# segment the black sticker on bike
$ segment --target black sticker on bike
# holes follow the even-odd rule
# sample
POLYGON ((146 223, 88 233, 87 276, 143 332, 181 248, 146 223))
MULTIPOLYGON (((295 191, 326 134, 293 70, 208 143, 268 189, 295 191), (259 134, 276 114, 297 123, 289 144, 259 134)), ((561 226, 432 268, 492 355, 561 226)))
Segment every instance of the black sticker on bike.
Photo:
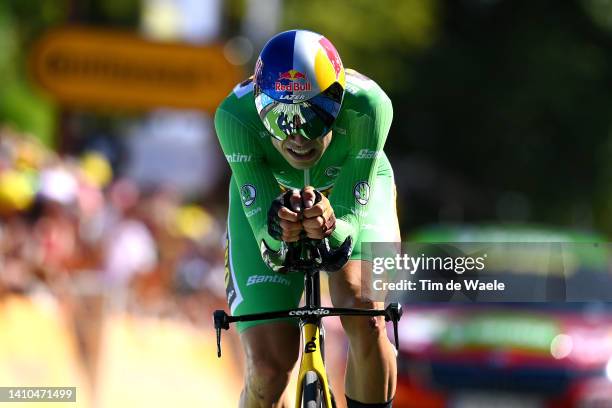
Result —
POLYGON ((305 346, 305 353, 311 353, 316 351, 317 349, 316 341, 316 337, 312 337, 311 341, 307 342, 305 346))

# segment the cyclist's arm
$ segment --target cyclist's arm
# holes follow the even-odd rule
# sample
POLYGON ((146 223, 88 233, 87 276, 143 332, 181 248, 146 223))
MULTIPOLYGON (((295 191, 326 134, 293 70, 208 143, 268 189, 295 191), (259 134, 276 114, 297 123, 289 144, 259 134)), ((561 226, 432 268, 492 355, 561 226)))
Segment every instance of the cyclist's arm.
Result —
POLYGON ((349 152, 330 196, 331 205, 337 218, 336 227, 330 238, 331 245, 336 247, 342 243, 347 236, 351 235, 355 243, 361 226, 362 220, 370 209, 369 202, 372 198, 368 196, 373 191, 378 161, 385 143, 391 123, 393 114, 391 102, 384 92, 380 90, 373 96, 369 96, 364 100, 363 115, 359 115, 351 119, 351 125, 347 132, 351 139, 349 152), (356 189, 361 191, 361 196, 357 197, 356 189), (369 189, 367 198, 364 193, 369 189))
POLYGON ((269 247, 277 251, 281 243, 270 236, 267 229, 267 214, 269 205, 280 193, 280 187, 265 161, 261 147, 257 139, 259 131, 250 128, 239 120, 236 116, 220 107, 217 111, 215 117, 215 127, 223 151, 230 166, 241 195, 243 209, 258 243, 265 240, 269 247))

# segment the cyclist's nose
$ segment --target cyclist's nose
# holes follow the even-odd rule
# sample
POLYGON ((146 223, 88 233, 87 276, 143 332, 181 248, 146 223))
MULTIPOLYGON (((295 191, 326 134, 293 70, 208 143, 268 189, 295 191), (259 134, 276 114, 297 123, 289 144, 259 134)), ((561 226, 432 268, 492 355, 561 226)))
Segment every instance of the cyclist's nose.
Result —
POLYGON ((290 136, 292 140, 293 141, 297 144, 301 145, 305 144, 308 140, 300 134, 295 133, 290 136))

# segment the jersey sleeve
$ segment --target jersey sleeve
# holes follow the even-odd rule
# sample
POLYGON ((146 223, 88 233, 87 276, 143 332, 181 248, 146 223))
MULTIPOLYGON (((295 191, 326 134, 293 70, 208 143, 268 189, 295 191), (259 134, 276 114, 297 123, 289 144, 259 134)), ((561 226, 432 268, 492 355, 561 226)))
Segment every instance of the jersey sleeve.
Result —
POLYGON ((364 218, 371 209, 369 205, 370 197, 376 178, 376 171, 379 159, 383 153, 383 148, 391 125, 393 114, 391 102, 385 93, 377 87, 377 92, 372 91, 362 97, 356 114, 351 118, 346 137, 350 137, 349 150, 330 197, 330 202, 337 218, 336 227, 331 236, 331 245, 337 247, 350 235, 356 241, 364 218))
POLYGON ((270 204, 280 193, 280 188, 264 158, 262 148, 258 140, 259 136, 258 130, 243 123, 235 114, 231 113, 221 105, 217 110, 215 116, 215 128, 224 154, 230 166, 235 180, 239 189, 243 208, 258 244, 264 239, 270 248, 277 250, 280 246, 280 242, 272 238, 267 231, 267 214, 270 204))

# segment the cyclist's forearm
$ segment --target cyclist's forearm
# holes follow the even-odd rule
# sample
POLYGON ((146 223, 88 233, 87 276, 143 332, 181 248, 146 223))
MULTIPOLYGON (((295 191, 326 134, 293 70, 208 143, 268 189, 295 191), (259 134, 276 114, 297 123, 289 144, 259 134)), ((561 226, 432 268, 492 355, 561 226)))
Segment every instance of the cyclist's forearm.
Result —
POLYGON ((244 213, 258 242, 264 239, 270 248, 278 249, 280 242, 275 240, 267 233, 267 215, 268 207, 272 201, 279 194, 280 189, 273 175, 264 161, 262 152, 257 140, 252 137, 252 132, 233 115, 219 108, 215 117, 215 125, 221 146, 232 171, 234 179, 239 190, 244 213))

